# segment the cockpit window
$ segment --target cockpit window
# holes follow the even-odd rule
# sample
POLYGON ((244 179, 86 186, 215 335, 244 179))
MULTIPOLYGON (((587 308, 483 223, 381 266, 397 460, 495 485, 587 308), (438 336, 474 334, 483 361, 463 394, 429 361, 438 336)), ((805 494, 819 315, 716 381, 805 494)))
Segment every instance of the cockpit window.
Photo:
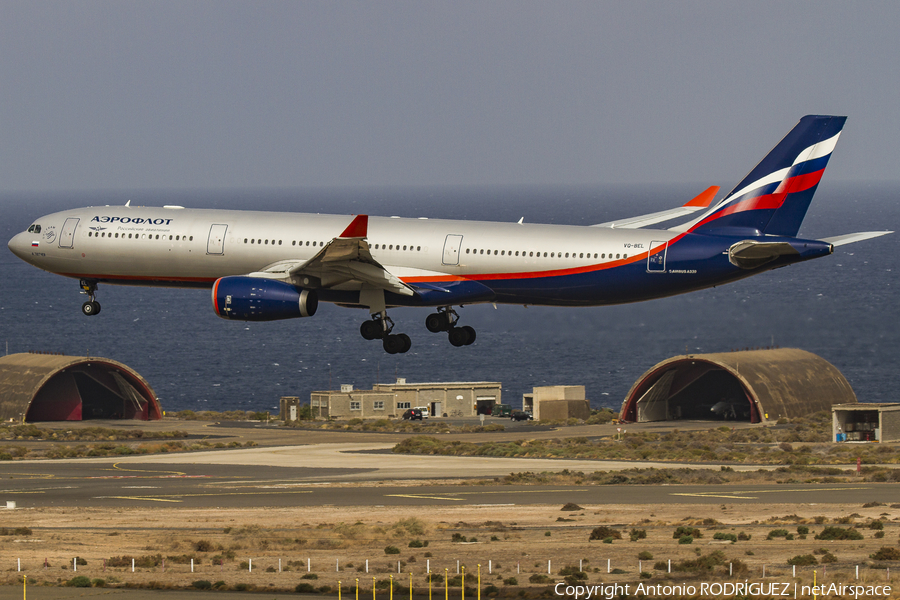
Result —
POLYGON ((29 233, 40 233, 41 231, 41 226, 36 224, 33 224, 28 230, 29 233))

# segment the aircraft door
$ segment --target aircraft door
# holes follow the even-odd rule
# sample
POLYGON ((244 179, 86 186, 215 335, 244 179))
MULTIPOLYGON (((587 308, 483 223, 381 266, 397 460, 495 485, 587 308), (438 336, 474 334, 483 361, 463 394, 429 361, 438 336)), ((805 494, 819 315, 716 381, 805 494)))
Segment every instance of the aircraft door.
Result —
POLYGON ((228 226, 225 224, 213 224, 211 227, 208 240, 207 254, 214 255, 220 255, 224 254, 224 247, 225 235, 228 226))
POLYGON ((75 231, 80 220, 79 218, 68 218, 65 222, 59 237, 59 248, 73 248, 75 231))
POLYGON ((459 253, 463 236, 454 234, 448 234, 446 237, 444 246, 442 263, 445 265, 459 265, 459 253))
POLYGON ((664 273, 666 270, 667 241, 652 241, 650 247, 650 251, 648 257, 647 268, 647 272, 651 272, 664 273))

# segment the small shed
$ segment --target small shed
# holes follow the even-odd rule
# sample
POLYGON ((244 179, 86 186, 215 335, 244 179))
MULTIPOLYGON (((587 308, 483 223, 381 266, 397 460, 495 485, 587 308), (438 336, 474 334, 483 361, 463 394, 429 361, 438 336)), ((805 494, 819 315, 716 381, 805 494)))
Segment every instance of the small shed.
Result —
POLYGON ((587 420, 590 416, 590 406, 585 394, 585 385, 558 385, 556 386, 542 386, 534 387, 531 393, 523 394, 522 410, 533 415, 534 420, 553 421, 562 421, 572 418, 587 420))
POLYGON ((836 405, 832 407, 833 425, 833 439, 837 442, 895 442, 900 441, 900 404, 894 403, 859 403, 846 405, 836 405))

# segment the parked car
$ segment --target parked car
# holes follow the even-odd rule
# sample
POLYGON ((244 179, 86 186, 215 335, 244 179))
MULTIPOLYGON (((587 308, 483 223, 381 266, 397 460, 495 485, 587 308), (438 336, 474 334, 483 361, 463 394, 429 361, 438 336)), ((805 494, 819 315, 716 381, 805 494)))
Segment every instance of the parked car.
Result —
POLYGON ((511 416, 512 409, 511 405, 507 404, 494 404, 491 411, 491 416, 503 417, 507 417, 511 416))
POLYGON ((405 411, 401 417, 405 420, 423 420, 423 414, 421 410, 417 408, 410 408, 405 411))
POLYGON ((510 412, 510 419, 517 421, 529 420, 533 420, 533 416, 530 413, 517 409, 510 412))
POLYGON ((428 407, 415 407, 415 409, 420 410, 424 418, 429 418, 430 416, 430 411, 428 407))

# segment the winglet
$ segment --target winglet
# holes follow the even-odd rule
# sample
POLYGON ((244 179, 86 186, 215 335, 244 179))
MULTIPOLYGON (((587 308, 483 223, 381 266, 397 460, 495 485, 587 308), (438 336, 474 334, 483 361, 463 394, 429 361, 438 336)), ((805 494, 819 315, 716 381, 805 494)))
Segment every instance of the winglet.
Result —
POLYGON ((339 237, 344 238, 365 238, 367 234, 368 215, 357 215, 344 231, 339 237))
POLYGON ((710 186, 710 187, 682 206, 689 207, 699 207, 704 208, 709 206, 720 189, 720 186, 710 186))

